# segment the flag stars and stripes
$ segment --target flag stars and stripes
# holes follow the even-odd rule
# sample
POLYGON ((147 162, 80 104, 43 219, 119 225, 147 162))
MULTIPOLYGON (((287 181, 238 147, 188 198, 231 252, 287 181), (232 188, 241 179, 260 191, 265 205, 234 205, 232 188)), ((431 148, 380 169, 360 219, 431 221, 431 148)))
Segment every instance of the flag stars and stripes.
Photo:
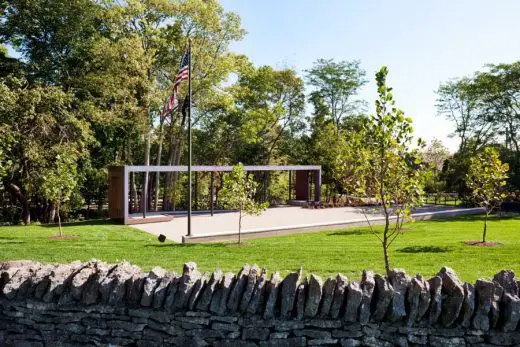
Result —
POLYGON ((161 115, 162 118, 174 108, 174 107, 179 85, 185 80, 189 78, 189 58, 190 60, 188 49, 185 53, 181 62, 181 65, 179 70, 174 81, 173 91, 163 108, 161 115))

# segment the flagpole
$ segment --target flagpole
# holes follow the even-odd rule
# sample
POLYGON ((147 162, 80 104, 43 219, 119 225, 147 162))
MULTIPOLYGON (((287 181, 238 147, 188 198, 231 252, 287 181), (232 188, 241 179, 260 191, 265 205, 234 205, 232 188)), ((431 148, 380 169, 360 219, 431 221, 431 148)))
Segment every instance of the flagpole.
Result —
POLYGON ((188 193, 188 213, 187 232, 187 236, 191 236, 191 226, 192 204, 192 142, 191 116, 191 108, 192 102, 191 98, 192 94, 191 81, 192 70, 191 65, 192 56, 191 47, 191 38, 188 43, 188 56, 189 54, 188 68, 189 72, 188 77, 188 115, 188 186, 189 184, 188 193))

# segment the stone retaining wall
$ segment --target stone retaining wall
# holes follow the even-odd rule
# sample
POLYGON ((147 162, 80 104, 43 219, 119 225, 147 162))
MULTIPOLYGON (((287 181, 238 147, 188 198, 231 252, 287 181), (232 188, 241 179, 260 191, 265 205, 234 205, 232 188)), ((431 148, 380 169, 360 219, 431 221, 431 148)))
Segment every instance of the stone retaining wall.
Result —
POLYGON ((401 270, 395 270, 387 277, 364 271, 361 281, 350 281, 341 274, 324 280, 318 276, 302 277, 301 270, 282 277, 277 273, 268 276, 267 271, 256 266, 245 265, 238 274, 217 272, 201 274, 194 263, 185 264, 182 274, 171 273, 159 267, 147 273, 126 262, 111 265, 95 261, 62 265, 43 264, 27 261, 0 263, 0 346, 116 345, 150 346, 161 345, 190 346, 301 346, 319 345, 350 346, 459 346, 520 345, 520 331, 518 325, 520 314, 519 284, 512 271, 500 271, 492 281, 479 280, 474 284, 462 283, 450 268, 442 268, 438 275, 427 280, 419 275, 411 277, 401 270))

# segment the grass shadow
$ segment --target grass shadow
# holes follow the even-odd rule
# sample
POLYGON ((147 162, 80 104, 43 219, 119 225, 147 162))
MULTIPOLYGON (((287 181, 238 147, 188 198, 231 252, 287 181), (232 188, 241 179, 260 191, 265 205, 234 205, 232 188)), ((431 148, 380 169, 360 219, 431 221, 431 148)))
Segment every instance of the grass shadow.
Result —
MULTIPOLYGON (((106 225, 116 225, 120 226, 123 224, 115 222, 109 219, 102 219, 100 220, 92 220, 80 221, 74 222, 62 223, 63 228, 79 226, 87 226, 106 225)), ((38 226, 49 228, 54 228, 58 227, 58 224, 42 224, 38 226)))
MULTIPOLYGON (((349 229, 345 230, 342 230, 331 232, 326 235, 331 236, 350 236, 361 235, 372 234, 372 231, 369 229, 364 230, 362 229, 349 229)), ((379 234, 381 232, 376 229, 375 232, 379 234)))
POLYGON ((449 248, 451 247, 428 246, 408 246, 410 247, 405 247, 397 250, 397 252, 404 253, 444 253, 451 252, 453 251, 449 248))
POLYGON ((228 243, 185 243, 187 244, 179 243, 161 243, 157 244, 147 244, 143 246, 145 247, 160 248, 190 248, 194 247, 203 248, 223 248, 227 247, 228 243))
MULTIPOLYGON (((428 222, 439 223, 459 221, 467 222, 484 221, 485 219, 485 215, 479 214, 477 215, 470 215, 456 216, 448 218, 433 218, 428 220, 428 222)), ((518 215, 506 215, 502 216, 496 215, 491 215, 488 219, 488 221, 512 220, 520 220, 520 214, 518 215)))

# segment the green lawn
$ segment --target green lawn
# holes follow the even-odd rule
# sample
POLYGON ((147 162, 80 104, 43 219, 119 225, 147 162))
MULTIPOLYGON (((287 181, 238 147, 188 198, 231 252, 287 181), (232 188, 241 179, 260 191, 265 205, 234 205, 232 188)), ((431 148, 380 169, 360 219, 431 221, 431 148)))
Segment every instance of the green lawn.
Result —
MULTIPOLYGON (((354 228, 345 230, 303 234, 251 240, 246 240, 247 244, 239 247, 234 244, 216 244, 183 245, 169 242, 162 244, 153 236, 125 226, 98 222, 72 224, 64 227, 64 233, 80 235, 77 239, 49 240, 48 236, 56 234, 57 228, 53 226, 25 226, 0 227, 0 261, 19 259, 31 259, 48 262, 69 262, 75 260, 85 261, 94 258, 114 263, 124 258, 146 270, 156 265, 179 272, 184 262, 195 261, 201 270, 212 271, 218 266, 224 270, 237 271, 243 263, 257 263, 271 271, 276 270, 284 273, 295 270, 302 264, 305 273, 314 272, 324 276, 341 272, 352 278, 359 278, 362 269, 369 269, 383 273, 382 251, 377 239, 367 228, 354 228)), ((471 216, 451 220, 419 222, 407 225, 408 230, 392 245, 391 256, 392 266, 403 268, 410 274, 421 273, 427 276, 434 274, 444 265, 452 267, 464 281, 472 281, 480 277, 490 277, 501 269, 511 269, 520 272, 520 217, 499 219, 493 219, 489 224, 487 239, 500 242, 504 245, 490 248, 463 245, 463 240, 475 240, 480 238, 482 229, 482 216, 471 216)))

